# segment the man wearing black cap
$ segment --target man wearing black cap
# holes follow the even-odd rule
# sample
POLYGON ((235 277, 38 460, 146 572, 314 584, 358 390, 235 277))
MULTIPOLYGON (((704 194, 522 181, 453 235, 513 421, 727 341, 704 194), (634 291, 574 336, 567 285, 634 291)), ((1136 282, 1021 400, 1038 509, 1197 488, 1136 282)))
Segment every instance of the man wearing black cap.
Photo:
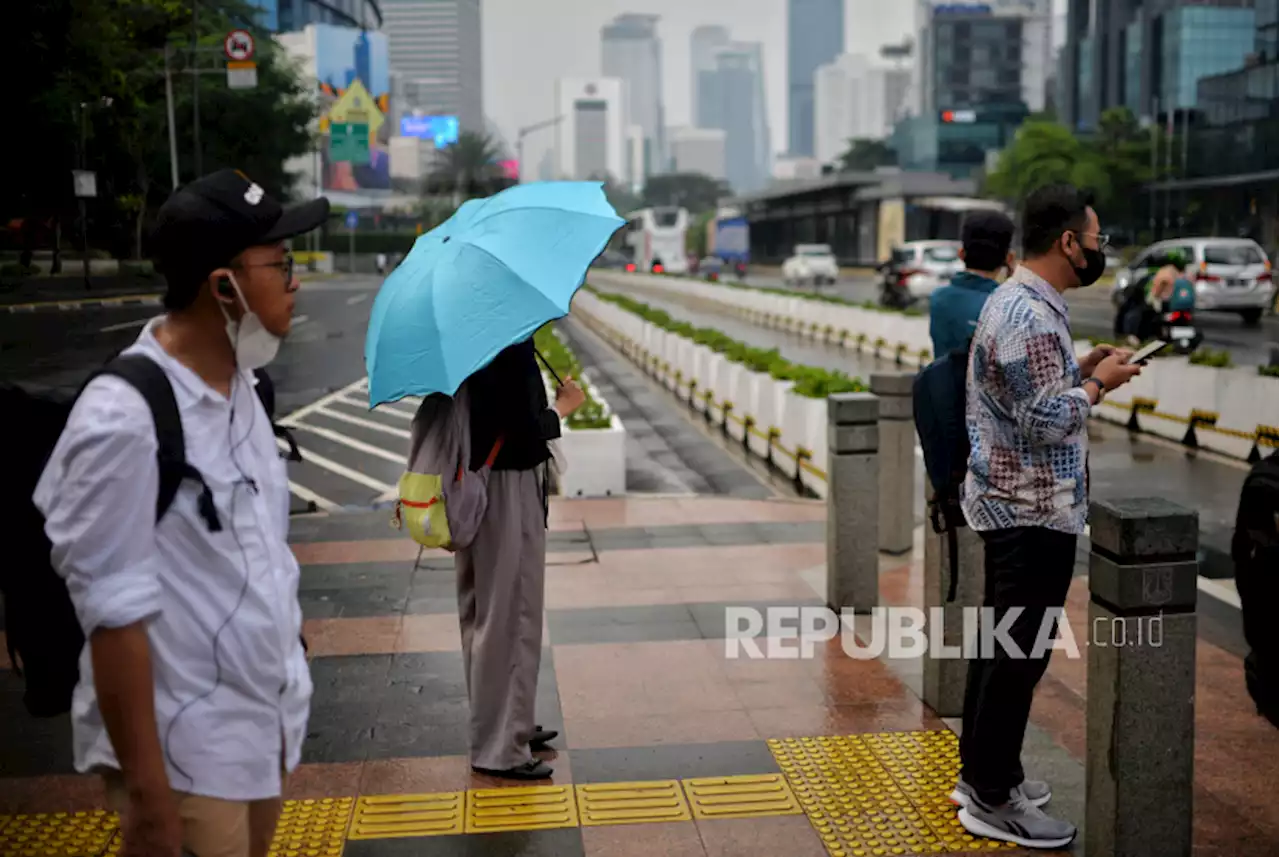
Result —
POLYGON ((938 357, 967 347, 987 298, 998 286, 996 278, 1002 269, 1012 272, 1015 267, 1014 256, 1010 249, 1015 228, 1011 219, 1002 213, 994 211, 976 211, 966 215, 962 228, 962 247, 960 254, 966 269, 956 273, 949 284, 938 289, 930 298, 930 331, 934 356, 938 357))
POLYGON ((34 499, 44 516, 53 565, 65 580, 87 640, 71 707, 76 769, 103 775, 110 805, 122 815, 122 856, 265 857, 275 830, 285 773, 299 764, 312 687, 300 636, 299 569, 287 543, 289 485, 268 417, 254 392, 253 370, 268 364, 289 329, 298 285, 284 241, 319 226, 329 214, 324 198, 285 210, 242 173, 226 169, 182 187, 160 209, 154 240, 167 282, 166 315, 152 320, 125 354, 145 358, 163 370, 179 413, 187 465, 172 502, 157 520, 162 465, 158 460, 157 420, 139 389, 114 374, 98 376, 83 388, 37 487, 34 499))

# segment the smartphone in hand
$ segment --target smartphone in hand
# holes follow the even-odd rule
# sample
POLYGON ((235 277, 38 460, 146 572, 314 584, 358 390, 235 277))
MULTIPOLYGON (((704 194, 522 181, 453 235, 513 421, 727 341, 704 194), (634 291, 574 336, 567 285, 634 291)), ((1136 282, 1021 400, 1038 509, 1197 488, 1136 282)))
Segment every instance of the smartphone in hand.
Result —
POLYGON ((1157 340, 1150 343, 1132 354, 1126 363, 1130 364, 1139 364, 1144 363, 1168 346, 1168 342, 1157 340))

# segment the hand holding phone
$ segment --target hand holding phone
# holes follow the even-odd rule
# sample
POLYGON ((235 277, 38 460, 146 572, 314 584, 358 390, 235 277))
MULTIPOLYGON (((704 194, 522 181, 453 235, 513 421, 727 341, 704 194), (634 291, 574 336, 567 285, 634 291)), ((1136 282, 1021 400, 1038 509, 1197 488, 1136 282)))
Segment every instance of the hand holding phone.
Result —
POLYGON ((1167 347, 1170 343, 1160 340, 1155 340, 1132 354, 1127 362, 1129 364, 1143 364, 1148 360, 1167 347))

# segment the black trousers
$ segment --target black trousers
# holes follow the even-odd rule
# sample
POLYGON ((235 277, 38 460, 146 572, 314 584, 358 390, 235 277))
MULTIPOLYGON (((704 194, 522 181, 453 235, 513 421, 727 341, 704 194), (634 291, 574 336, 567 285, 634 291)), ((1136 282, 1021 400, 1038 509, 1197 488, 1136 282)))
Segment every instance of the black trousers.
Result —
POLYGON ((992 608, 997 626, 1011 608, 1022 608, 1007 631, 1019 652, 1010 652, 996 637, 993 652, 977 652, 969 664, 960 748, 963 777, 983 803, 999 805, 1007 802, 1010 790, 1025 779, 1020 756, 1034 691, 1048 665, 1050 636, 1040 634, 1048 609, 1063 608, 1074 568, 1077 536, 1043 528, 1023 527, 979 533, 985 543, 985 607, 992 608))

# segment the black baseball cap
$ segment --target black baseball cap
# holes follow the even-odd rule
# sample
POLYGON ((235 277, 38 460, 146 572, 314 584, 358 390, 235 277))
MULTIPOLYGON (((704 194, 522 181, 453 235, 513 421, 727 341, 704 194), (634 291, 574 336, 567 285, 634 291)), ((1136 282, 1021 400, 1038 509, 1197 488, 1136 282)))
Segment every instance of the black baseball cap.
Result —
POLYGON ((226 266, 239 254, 250 247, 273 244, 308 232, 322 225, 329 218, 330 202, 322 197, 287 208, 266 194, 263 188, 239 170, 223 169, 198 179, 178 189, 160 208, 152 234, 153 254, 166 279, 168 290, 164 303, 171 309, 186 307, 196 298, 200 284, 217 268, 226 266))

